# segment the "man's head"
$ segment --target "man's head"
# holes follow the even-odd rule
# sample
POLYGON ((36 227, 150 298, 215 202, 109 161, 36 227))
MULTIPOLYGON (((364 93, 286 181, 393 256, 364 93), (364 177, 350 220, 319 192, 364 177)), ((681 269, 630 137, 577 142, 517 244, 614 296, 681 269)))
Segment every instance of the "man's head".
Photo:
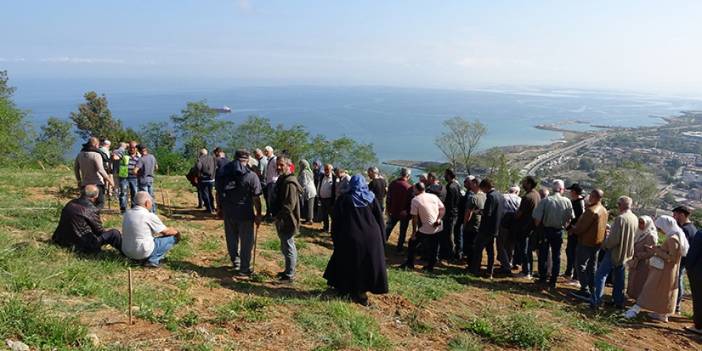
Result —
POLYGON ((145 208, 149 209, 152 208, 153 202, 152 198, 151 197, 148 192, 144 191, 138 191, 135 196, 135 201, 136 205, 145 208))
POLYGON ((479 185, 480 190, 481 190, 486 193, 494 189, 494 184, 492 180, 488 178, 486 178, 482 180, 479 185))
POLYGON ((574 183, 569 187, 566 189, 570 191, 570 196, 572 199, 576 199, 582 196, 584 190, 583 189, 578 183, 574 183))
POLYGON ((513 186, 509 188, 508 191, 509 194, 515 194, 513 195, 519 194, 519 187, 517 186, 513 186))
POLYGON ((328 176, 331 176, 334 169, 332 164, 327 163, 327 164, 324 165, 324 174, 328 176))
POLYGON ((536 188, 537 184, 537 183, 534 177, 530 176, 526 176, 522 181, 521 184, 525 191, 529 192, 530 191, 536 188))
POLYGON ((563 194, 564 190, 565 190, 564 181, 559 179, 557 179, 553 181, 552 185, 552 189, 554 193, 558 193, 563 194))
POLYGON ((202 148, 199 152, 200 157, 201 156, 204 156, 208 154, 208 150, 206 148, 202 148))
POLYGON ((375 179, 379 173, 379 171, 377 167, 369 167, 367 171, 367 172, 369 179, 375 179))
POLYGON ((257 147, 254 151, 254 157, 257 159, 261 159, 264 155, 262 150, 258 148, 257 147))
POLYGON ((124 150, 126 150, 128 146, 128 143, 124 142, 120 142, 119 147, 119 149, 124 150))
POLYGON ((464 184, 467 182, 467 183, 466 187, 470 189, 473 193, 478 193, 480 190, 480 186, 479 188, 480 181, 477 177, 473 176, 468 176, 465 181, 464 184))
POLYGON ((549 189, 543 187, 539 190, 539 194, 541 198, 542 200, 550 195, 550 193, 549 189))
POLYGON ((136 143, 132 142, 130 142, 128 146, 128 151, 129 155, 136 155, 137 151, 137 147, 136 143))
POLYGON ((600 189, 594 189, 590 192, 589 199, 589 203, 592 205, 599 203, 602 199, 604 195, 604 192, 600 189))
POLYGON ((282 176, 289 175, 290 173, 290 166, 291 162, 290 159, 284 156, 281 156, 276 158, 276 169, 278 174, 282 176))
POLYGON ((428 174, 424 173, 419 175, 419 182, 424 183, 426 185, 430 184, 428 180, 428 174))
POLYGON ((240 149, 235 151, 235 156, 234 154, 235 159, 239 161, 242 165, 248 165, 250 157, 250 153, 246 150, 240 149))
POLYGON ((433 172, 429 172, 427 175, 427 185, 429 185, 434 184, 438 182, 438 180, 436 176, 433 172))
POLYGON ((147 155, 149 152, 148 147, 146 145, 142 144, 140 144, 138 150, 139 148, 139 152, 143 155, 147 155))
POLYGON ((679 225, 681 226, 689 222, 689 217, 691 213, 691 210, 686 206, 681 205, 674 208, 672 212, 672 216, 678 224, 679 225))
POLYGON ((88 184, 90 185, 87 185, 81 189, 81 197, 90 201, 94 203, 96 202, 99 196, 99 190, 97 186, 92 184, 88 184))
POLYGON ((266 157, 272 157, 274 155, 274 151, 272 147, 270 146, 265 146, 263 152, 266 157))
POLYGON ((216 157, 223 157, 224 152, 222 148, 218 147, 216 147, 213 151, 213 155, 216 157))
POLYGON ((424 193, 426 189, 426 185, 425 184, 421 182, 418 182, 414 184, 415 193, 418 194, 416 195, 424 193))
POLYGON ((449 183, 453 181, 456 177, 456 176, 453 170, 449 168, 447 168, 444 172, 444 179, 449 183))
POLYGON ((400 177, 405 178, 403 179, 407 180, 410 178, 411 174, 411 170, 408 168, 401 168, 400 171, 400 177))
POLYGON ((99 146, 99 142, 98 138, 94 137, 90 137, 88 141, 88 144, 92 147, 97 148, 99 146))
POLYGON ((132 148, 132 147, 136 149, 136 148, 138 144, 138 142, 134 140, 133 140, 129 142, 129 147, 132 148))
POLYGON ((108 150, 110 149, 111 144, 110 140, 106 139, 104 139, 101 144, 101 148, 102 147, 108 150))
POLYGON ((626 196, 620 196, 617 201, 617 204, 619 212, 622 213, 628 211, 632 208, 633 202, 633 201, 630 197, 626 196))

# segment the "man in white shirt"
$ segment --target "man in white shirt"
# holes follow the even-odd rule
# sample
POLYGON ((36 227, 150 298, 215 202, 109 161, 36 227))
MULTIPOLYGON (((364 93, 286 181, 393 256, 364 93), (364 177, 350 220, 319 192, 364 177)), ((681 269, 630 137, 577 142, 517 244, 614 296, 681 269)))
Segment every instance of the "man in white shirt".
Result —
POLYGON ((265 180, 264 187, 265 185, 266 201, 266 212, 265 219, 272 222, 271 206, 273 193, 274 191, 273 189, 276 183, 278 176, 276 165, 277 158, 274 153, 274 149, 270 146, 266 146, 263 152, 266 159, 265 180))
POLYGON ((442 231, 443 227, 442 219, 445 213, 445 208, 438 196, 426 192, 426 187, 424 183, 419 182, 414 185, 416 196, 411 200, 410 214, 412 217, 412 231, 413 235, 408 246, 408 252, 407 261, 399 268, 406 268, 413 269, 415 256, 416 247, 420 241, 426 250, 427 264, 423 269, 429 272, 432 272, 437 259, 438 239, 438 233, 442 231))
POLYGON ((320 216, 322 219, 323 225, 322 232, 329 232, 331 228, 330 223, 330 217, 332 216, 337 185, 337 179, 333 172, 333 165, 327 163, 324 167, 324 175, 319 184, 317 191, 318 197, 319 195, 321 205, 320 210, 320 216))
POLYGON ((144 191, 138 191, 135 197, 136 206, 125 212, 123 219, 123 230, 122 251, 126 256, 135 260, 145 260, 144 267, 155 268, 160 267, 160 261, 173 246, 178 242, 180 235, 177 230, 165 226, 156 214, 150 212, 153 202, 150 195, 144 191), (158 237, 154 237, 153 234, 162 234, 158 237))

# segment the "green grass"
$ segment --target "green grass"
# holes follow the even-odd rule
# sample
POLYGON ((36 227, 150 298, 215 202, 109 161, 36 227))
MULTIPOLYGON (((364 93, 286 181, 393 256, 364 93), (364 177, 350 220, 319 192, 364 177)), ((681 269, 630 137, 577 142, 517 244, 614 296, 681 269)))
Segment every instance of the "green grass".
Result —
POLYGON ((480 351, 484 349, 484 347, 479 339, 471 334, 464 333, 455 337, 449 341, 447 347, 449 351, 480 351))
POLYGON ((594 344, 595 349, 599 351, 623 351, 623 349, 612 345, 606 342, 601 340, 597 340, 594 344))
POLYGON ((34 349, 55 349, 82 348, 89 343, 86 338, 87 328, 80 324, 73 318, 66 318, 57 316, 44 306, 37 303, 27 303, 15 297, 10 297, 0 303, 0 339, 20 340, 34 349))
POLYGON ((381 350, 390 348, 390 341, 380 333, 380 329, 376 321, 366 313, 360 312, 357 307, 349 303, 341 301, 322 301, 315 303, 309 303, 309 306, 298 311, 294 315, 294 319, 305 331, 308 335, 316 340, 318 350, 359 349, 368 349, 381 350))
POLYGON ((567 325, 572 328, 591 335, 604 335, 610 333, 619 323, 621 317, 617 314, 605 314, 587 315, 581 312, 578 308, 571 306, 564 306, 564 307, 553 312, 553 315, 561 320, 566 321, 567 325))
POLYGON ((216 308, 216 316, 213 322, 219 325, 225 325, 231 322, 254 322, 266 320, 268 318, 267 309, 273 302, 273 300, 265 297, 247 296, 248 297, 234 299, 228 303, 216 308))
POLYGON ((523 348, 542 349, 550 349, 551 343, 555 340, 556 328, 552 325, 548 324, 540 320, 531 313, 519 312, 515 312, 507 314, 501 314, 494 311, 486 311, 483 315, 477 316, 466 322, 463 329, 483 338, 499 346, 513 346, 523 348))
POLYGON ((219 251, 223 246, 224 248, 224 243, 220 237, 210 237, 202 241, 199 245, 199 250, 202 251, 209 253, 213 253, 219 251))
POLYGON ((418 304, 428 301, 440 299, 450 293, 461 290, 463 286, 450 276, 425 275, 410 271, 406 271, 395 269, 388 269, 388 280, 390 290, 396 292, 405 297, 413 303, 418 304))

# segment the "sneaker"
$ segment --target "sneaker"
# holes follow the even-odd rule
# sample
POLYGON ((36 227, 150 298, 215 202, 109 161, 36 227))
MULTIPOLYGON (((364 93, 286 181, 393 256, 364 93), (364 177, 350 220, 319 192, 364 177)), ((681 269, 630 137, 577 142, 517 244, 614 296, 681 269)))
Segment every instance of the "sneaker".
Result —
POLYGON ((570 295, 575 298, 581 300, 585 302, 590 302, 591 298, 591 294, 589 292, 580 290, 580 291, 575 292, 571 292, 570 295))
POLYGON ((143 267, 148 268, 160 268, 160 265, 155 263, 149 262, 145 262, 143 265, 143 267))
POLYGON ((581 286, 580 282, 576 280, 570 280, 565 284, 568 286, 570 286, 575 287, 579 289, 581 286))
POLYGON ((247 279, 251 277, 252 273, 252 271, 248 270, 250 271, 242 271, 236 272, 233 276, 234 279, 247 279))
POLYGON ((668 317, 667 315, 655 313, 652 312, 647 315, 651 318, 658 321, 667 323, 668 321, 668 317))
POLYGON ((514 276, 516 277, 514 278, 525 279, 531 280, 532 278, 531 274, 528 274, 520 273, 514 276))
POLYGON ((636 317, 638 313, 632 309, 629 309, 623 314, 624 318, 628 319, 632 319, 636 317))

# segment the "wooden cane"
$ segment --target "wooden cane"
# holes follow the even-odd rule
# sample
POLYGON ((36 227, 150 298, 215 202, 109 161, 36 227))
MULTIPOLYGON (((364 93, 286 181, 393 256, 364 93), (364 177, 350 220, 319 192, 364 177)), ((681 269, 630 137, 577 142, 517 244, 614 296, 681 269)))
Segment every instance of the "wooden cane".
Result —
POLYGON ((257 245, 257 241, 259 226, 261 225, 255 225, 254 240, 253 255, 252 272, 255 272, 256 258, 257 245))
POLYGON ((132 318, 133 292, 132 272, 131 268, 128 268, 128 305, 129 310, 128 311, 129 325, 133 324, 132 318))

